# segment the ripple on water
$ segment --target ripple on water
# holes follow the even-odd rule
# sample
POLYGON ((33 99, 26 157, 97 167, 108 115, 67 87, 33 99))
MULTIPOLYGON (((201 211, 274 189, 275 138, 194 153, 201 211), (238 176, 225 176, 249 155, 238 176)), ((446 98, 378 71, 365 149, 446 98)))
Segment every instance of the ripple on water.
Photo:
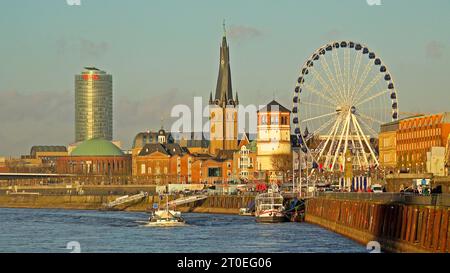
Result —
POLYGON ((167 228, 142 227, 142 223, 148 219, 148 214, 139 212, 116 212, 40 209, 0 209, 0 230, 7 231, 0 233, 0 252, 70 252, 66 248, 66 244, 71 241, 79 241, 83 252, 244 252, 248 253, 257 252, 366 252, 365 247, 344 237, 317 226, 304 223, 257 224, 252 217, 244 217, 233 215, 203 214, 183 214, 187 222, 187 227, 167 228))

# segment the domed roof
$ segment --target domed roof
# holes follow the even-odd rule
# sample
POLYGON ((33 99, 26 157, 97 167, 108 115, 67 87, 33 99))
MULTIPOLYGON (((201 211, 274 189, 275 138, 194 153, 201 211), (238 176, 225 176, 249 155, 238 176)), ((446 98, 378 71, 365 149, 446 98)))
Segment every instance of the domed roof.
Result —
POLYGON ((118 147, 111 142, 106 140, 96 138, 98 139, 92 139, 85 141, 80 144, 72 151, 71 156, 123 156, 124 154, 118 147))

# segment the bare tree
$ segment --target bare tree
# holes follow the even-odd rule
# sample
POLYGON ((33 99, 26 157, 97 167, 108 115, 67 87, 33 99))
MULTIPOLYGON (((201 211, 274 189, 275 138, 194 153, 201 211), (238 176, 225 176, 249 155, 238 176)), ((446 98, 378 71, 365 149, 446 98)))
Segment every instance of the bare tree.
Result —
POLYGON ((283 182, 287 181, 286 180, 286 175, 292 168, 292 156, 290 155, 276 155, 272 156, 271 162, 274 170, 277 171, 282 172, 283 178, 283 182))

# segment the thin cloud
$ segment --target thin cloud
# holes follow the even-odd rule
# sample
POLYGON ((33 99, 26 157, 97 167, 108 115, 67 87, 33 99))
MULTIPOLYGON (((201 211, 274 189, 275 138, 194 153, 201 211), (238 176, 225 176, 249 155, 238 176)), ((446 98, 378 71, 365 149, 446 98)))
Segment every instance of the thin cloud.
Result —
MULTIPOLYGON (((33 145, 67 145, 74 142, 74 98, 73 91, 61 92, 41 92, 31 93, 12 91, 0 91, 0 123, 2 127, 0 146, 0 156, 17 156, 28 153, 33 145)), ((191 100, 180 95, 178 89, 173 88, 160 95, 150 95, 144 98, 132 100, 124 96, 114 97, 113 122, 114 139, 122 141, 122 148, 130 148, 134 137, 137 133, 147 130, 159 130, 162 118, 165 129, 169 129, 175 120, 169 117, 172 106, 179 104, 190 104, 191 100)))
POLYGON ((342 31, 341 31, 338 29, 331 29, 331 30, 327 32, 323 35, 322 36, 324 40, 329 41, 335 40, 339 39, 342 35, 342 31))
POLYGON ((57 53, 60 57, 64 57, 69 55, 72 56, 75 52, 79 52, 79 55, 82 60, 89 60, 102 58, 105 54, 109 51, 110 47, 109 43, 102 41, 95 41, 88 39, 84 38, 76 39, 68 39, 65 37, 61 37, 55 41, 54 45, 57 53))
POLYGON ((443 50, 444 52, 445 46, 445 45, 437 41, 431 41, 426 45, 425 49, 426 57, 437 60, 435 59, 441 59, 444 55, 443 50))
POLYGON ((228 31, 227 32, 228 37, 239 42, 248 40, 256 38, 261 36, 264 34, 258 29, 253 27, 240 25, 232 25, 228 31))
POLYGON ((82 38, 84 39, 80 39, 80 50, 81 58, 84 59, 95 58, 102 57, 109 49, 109 45, 108 43, 103 41, 99 42, 95 42, 87 39, 82 38))

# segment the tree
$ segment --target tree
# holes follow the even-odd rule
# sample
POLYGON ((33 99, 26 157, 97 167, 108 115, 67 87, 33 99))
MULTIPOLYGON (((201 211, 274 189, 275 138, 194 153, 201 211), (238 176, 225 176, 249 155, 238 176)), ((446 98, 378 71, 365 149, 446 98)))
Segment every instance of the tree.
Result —
POLYGON ((289 153, 289 155, 273 155, 271 161, 273 169, 278 172, 282 172, 283 178, 283 182, 287 181, 286 180, 286 173, 292 169, 292 157, 289 153))

